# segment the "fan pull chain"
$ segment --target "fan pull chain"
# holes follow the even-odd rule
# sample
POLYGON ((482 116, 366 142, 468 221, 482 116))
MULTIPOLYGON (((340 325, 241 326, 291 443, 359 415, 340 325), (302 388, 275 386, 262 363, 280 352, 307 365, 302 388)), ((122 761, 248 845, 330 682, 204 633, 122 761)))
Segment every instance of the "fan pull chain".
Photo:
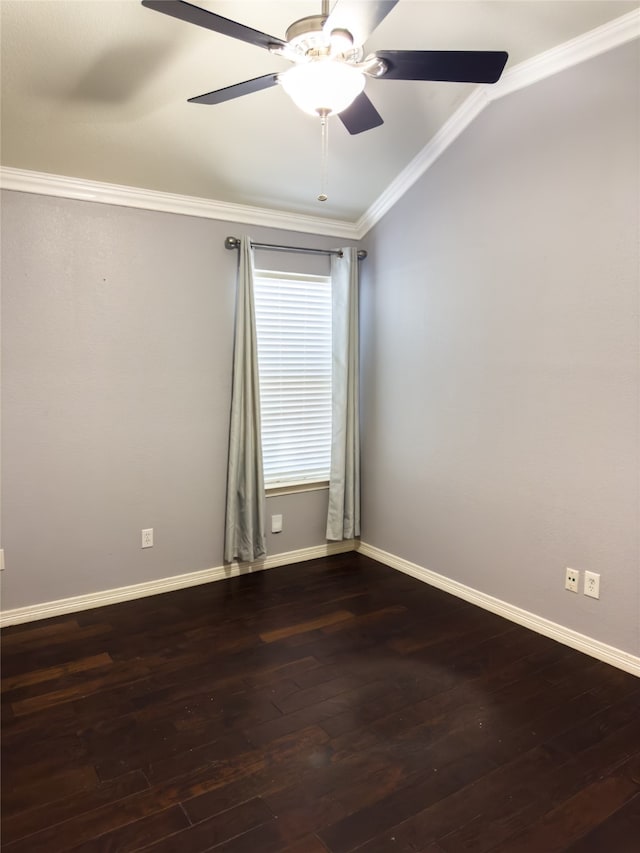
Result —
POLYGON ((321 115, 321 169, 320 192, 316 199, 322 202, 327 201, 328 197, 327 193, 328 185, 328 115, 321 115))

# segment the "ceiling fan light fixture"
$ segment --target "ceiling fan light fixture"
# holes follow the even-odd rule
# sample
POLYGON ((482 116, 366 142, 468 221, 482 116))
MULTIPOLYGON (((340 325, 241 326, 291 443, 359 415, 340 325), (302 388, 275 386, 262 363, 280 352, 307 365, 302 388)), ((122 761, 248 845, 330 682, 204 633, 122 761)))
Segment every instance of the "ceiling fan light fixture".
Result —
POLYGON ((297 65, 279 76, 279 81, 287 93, 301 110, 315 116, 337 114, 346 109, 364 89, 365 77, 359 69, 344 62, 325 58, 297 65))

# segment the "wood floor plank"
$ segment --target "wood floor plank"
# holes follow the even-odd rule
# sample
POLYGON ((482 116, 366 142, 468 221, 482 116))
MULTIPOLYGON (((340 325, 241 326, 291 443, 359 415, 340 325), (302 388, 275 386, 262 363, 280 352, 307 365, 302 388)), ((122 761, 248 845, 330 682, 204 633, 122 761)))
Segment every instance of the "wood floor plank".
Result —
POLYGON ((253 799, 187 828, 178 834, 145 847, 146 853, 201 853, 236 838, 243 836, 273 820, 273 814, 261 799, 253 799))
POLYGON ((601 853, 606 850, 612 853, 637 853, 639 845, 640 833, 640 793, 638 793, 626 804, 609 818, 567 848, 567 853, 601 853))
POLYGON ((245 733, 249 740, 257 746, 262 746, 278 738, 304 727, 317 724, 323 724, 335 717, 351 710, 388 692, 388 685, 383 682, 376 682, 348 691, 342 691, 337 695, 311 706, 303 708, 262 724, 245 729, 245 733))
POLYGON ((594 782, 569 799, 550 811, 539 821, 514 837, 501 843, 500 848, 501 853, 538 853, 541 849, 553 853, 563 853, 574 841, 578 840, 590 830, 594 823, 598 824, 605 821, 618 810, 636 797, 639 791, 638 785, 625 774, 623 768, 619 772, 594 782))
MULTIPOLYGON (((519 759, 504 765, 501 771, 503 778, 498 787, 510 789, 508 814, 486 795, 491 789, 491 780, 487 779, 487 784, 479 794, 478 809, 479 817, 466 824, 461 820, 461 828, 438 841, 446 851, 482 851, 498 848, 509 838, 539 821, 546 811, 574 796, 582 789, 628 761, 629 751, 639 744, 637 726, 632 722, 564 761, 556 755, 547 742, 519 759), (536 775, 529 776, 521 772, 520 763, 537 754, 542 755, 547 767, 542 764, 536 785, 536 775)), ((467 792, 471 798, 474 792, 467 792)))
POLYGON ((279 821, 274 819, 225 842, 213 848, 216 853, 257 853, 280 853, 288 847, 287 838, 283 835, 279 821))
POLYGON ((328 853, 328 850, 324 844, 315 836, 305 836, 285 849, 282 853, 328 853))
POLYGON ((125 798, 149 788, 148 781, 139 770, 108 782, 81 792, 75 792, 73 796, 65 796, 64 791, 60 789, 58 798, 49 803, 36 802, 32 792, 28 805, 29 809, 13 816, 3 815, 2 835, 3 843, 7 844, 22 839, 77 816, 98 809, 102 806, 117 803, 125 798))
MULTIPOLYGON (((489 850, 499 850, 505 840, 539 820, 554 804, 570 797, 604 773, 612 770, 629 759, 626 744, 628 732, 617 733, 601 747, 558 766, 545 745, 539 746, 503 764, 471 785, 461 789, 439 803, 418 813, 399 826, 395 826, 391 831, 398 841, 413 845, 435 838, 446 853, 482 853, 489 850), (505 792, 508 792, 507 807, 505 810, 505 792)), ((384 842, 365 847, 366 853, 384 850, 384 842)))
POLYGON ((415 776, 411 781, 405 780, 398 790, 377 800, 372 804, 320 831, 318 835, 333 853, 347 853, 395 825, 405 817, 409 817, 422 809, 490 772, 495 766, 491 760, 481 754, 464 757, 449 764, 441 770, 437 768, 429 768, 415 776))
POLYGON ((91 679, 77 679, 74 684, 27 698, 11 702, 13 712, 18 716, 25 715, 48 708, 55 705, 73 701, 86 695, 98 693, 115 684, 125 684, 140 679, 149 674, 149 663, 135 662, 128 666, 116 667, 109 666, 108 673, 91 679))
POLYGON ((121 853, 131 853, 154 844, 157 839, 163 839, 162 844, 168 839, 178 838, 182 830, 189 826, 187 818, 179 806, 175 806, 148 816, 110 831, 98 837, 85 842, 70 849, 69 853, 110 853, 114 851, 121 853))
POLYGON ((52 637, 64 636, 79 631, 80 627, 77 619, 66 618, 61 621, 57 619, 53 619, 31 625, 14 626, 4 630, 2 638, 5 649, 10 649, 30 643, 34 641, 39 643, 52 637))
POLYGON ((23 778, 27 784, 32 781, 35 772, 40 780, 56 774, 62 767, 66 770, 91 763, 91 759, 85 742, 81 736, 57 730, 53 725, 48 735, 36 734, 32 740, 12 740, 8 738, 3 744, 2 763, 3 771, 10 775, 15 784, 20 784, 23 778))
POLYGON ((6 629, 2 634, 3 848, 8 853, 100 853, 141 850, 153 853, 496 853, 630 853, 628 834, 638 835, 640 795, 640 680, 353 552, 296 565, 6 629))
POLYGON ((276 707, 284 714, 303 709, 353 689, 359 683, 357 678, 350 674, 323 682, 315 686, 297 690, 273 701, 276 707))
POLYGON ((400 785, 407 775, 402 766, 390 763, 388 756, 381 752, 361 759, 355 755, 347 759, 339 765, 327 767, 326 771, 304 780, 304 785, 294 785, 274 791, 265 791, 265 799, 286 828, 287 835, 293 838, 318 832, 324 827, 335 823, 393 793, 400 785))
POLYGON ((266 643, 271 643, 295 635, 309 632, 319 628, 323 628, 347 620, 351 620, 355 617, 351 611, 343 610, 338 610, 322 616, 302 622, 298 622, 276 629, 263 632, 259 634, 261 640, 266 643))
POLYGON ((99 783, 95 768, 91 766, 82 766, 61 769, 54 775, 41 777, 36 779, 30 778, 21 784, 13 784, 4 791, 3 798, 3 816, 12 815, 28 809, 35 803, 40 805, 96 787, 99 783))
POLYGON ((5 649, 7 667, 11 667, 12 661, 15 657, 23 658, 27 653, 34 657, 67 657, 67 648, 77 646, 78 643, 86 643, 96 639, 101 643, 113 632, 110 624, 93 623, 83 626, 78 625, 76 620, 63 623, 57 623, 53 626, 43 625, 33 629, 26 628, 24 634, 17 632, 8 635, 3 641, 5 649))
POLYGON ((104 652, 99 654, 39 670, 35 670, 13 676, 8 676, 2 679, 2 691, 9 691, 23 687, 27 687, 44 682, 56 680, 66 675, 95 669, 110 665, 114 662, 108 653, 104 652))
MULTIPOLYGON (((191 768, 188 772, 117 800, 110 798, 90 809, 70 809, 71 813, 61 822, 55 819, 40 830, 7 847, 10 853, 45 850, 58 853, 87 842, 176 805, 182 804, 209 791, 224 788, 237 782, 244 788, 254 775, 264 771, 273 776, 274 770, 281 772, 287 780, 291 774, 300 774, 309 763, 309 756, 316 754, 326 740, 326 734, 319 729, 305 731, 276 742, 265 752, 253 751, 244 753, 236 758, 191 768)), ((239 798, 240 803, 246 800, 246 795, 239 798)))
POLYGON ((352 620, 338 620, 322 627, 323 633, 330 635, 347 630, 361 630, 371 628, 380 631, 386 623, 391 624, 397 622, 406 625, 408 609, 405 605, 396 604, 358 614, 354 613, 352 620))

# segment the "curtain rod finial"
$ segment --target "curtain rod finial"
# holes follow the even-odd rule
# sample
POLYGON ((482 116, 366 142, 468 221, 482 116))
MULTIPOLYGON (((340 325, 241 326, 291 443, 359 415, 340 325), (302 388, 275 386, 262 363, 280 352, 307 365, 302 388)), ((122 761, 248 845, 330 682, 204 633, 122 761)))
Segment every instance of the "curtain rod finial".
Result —
POLYGON ((240 242, 238 238, 231 236, 225 237, 225 248, 230 250, 239 248, 240 242))

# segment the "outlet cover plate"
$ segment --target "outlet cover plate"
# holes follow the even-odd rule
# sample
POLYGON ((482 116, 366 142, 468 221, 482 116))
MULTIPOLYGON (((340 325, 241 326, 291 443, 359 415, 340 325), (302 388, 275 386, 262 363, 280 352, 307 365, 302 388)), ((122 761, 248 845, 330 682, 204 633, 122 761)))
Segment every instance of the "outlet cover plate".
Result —
POLYGON ((565 577, 565 589, 578 594, 579 578, 579 570, 572 569, 570 568, 566 568, 565 577))
POLYGON ((598 573, 587 571, 584 572, 584 594, 595 599, 599 599, 600 577, 598 573))
POLYGON ((153 527, 148 529, 142 529, 141 534, 141 548, 148 548, 153 547, 153 527))

